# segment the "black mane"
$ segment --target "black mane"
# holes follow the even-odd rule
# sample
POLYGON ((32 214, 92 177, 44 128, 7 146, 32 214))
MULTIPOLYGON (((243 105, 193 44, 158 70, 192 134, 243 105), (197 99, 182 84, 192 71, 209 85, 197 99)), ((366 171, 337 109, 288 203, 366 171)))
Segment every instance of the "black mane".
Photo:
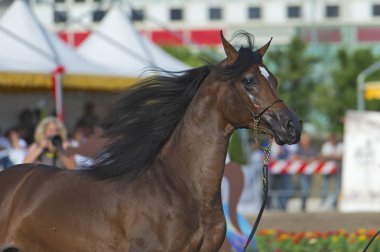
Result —
POLYGON ((110 144, 100 153, 95 158, 95 160, 89 172, 100 179, 115 178, 121 175, 125 175, 132 179, 144 172, 158 154, 161 148, 170 136, 183 116, 187 107, 195 95, 200 85, 208 75, 210 71, 209 66, 205 66, 178 73, 166 73, 166 75, 156 76, 144 80, 127 90, 123 97, 112 106, 107 116, 104 120, 104 133, 106 137, 112 139, 110 144))
POLYGON ((124 96, 112 106, 104 122, 105 137, 113 140, 105 147, 103 151, 96 156, 92 165, 88 171, 89 174, 99 179, 114 179, 124 175, 130 181, 144 172, 154 160, 161 149, 181 120, 188 106, 199 88, 211 71, 215 71, 217 75, 230 80, 238 77, 251 66, 258 61, 257 54, 251 51, 253 44, 251 35, 246 33, 238 33, 245 36, 248 42, 248 48, 240 48, 239 57, 235 63, 229 66, 214 65, 210 64, 181 72, 173 73, 163 71, 164 75, 158 75, 144 80, 127 90, 124 96))

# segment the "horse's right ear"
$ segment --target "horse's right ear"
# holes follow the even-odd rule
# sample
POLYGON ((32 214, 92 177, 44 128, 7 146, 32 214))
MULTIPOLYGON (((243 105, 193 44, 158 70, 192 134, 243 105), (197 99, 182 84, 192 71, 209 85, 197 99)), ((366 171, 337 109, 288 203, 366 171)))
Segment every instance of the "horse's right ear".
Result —
POLYGON ((225 53, 227 57, 227 60, 228 64, 231 64, 235 62, 238 57, 238 53, 234 47, 224 38, 222 30, 220 33, 223 46, 225 53))

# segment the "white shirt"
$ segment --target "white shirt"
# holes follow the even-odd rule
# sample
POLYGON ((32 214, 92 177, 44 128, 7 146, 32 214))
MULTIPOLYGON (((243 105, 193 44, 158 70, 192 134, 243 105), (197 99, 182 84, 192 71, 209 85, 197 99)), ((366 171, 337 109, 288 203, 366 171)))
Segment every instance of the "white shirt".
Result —
POLYGON ((341 157, 343 154, 343 144, 340 142, 339 142, 335 145, 332 144, 331 141, 327 141, 322 145, 321 154, 323 156, 332 156, 341 157))

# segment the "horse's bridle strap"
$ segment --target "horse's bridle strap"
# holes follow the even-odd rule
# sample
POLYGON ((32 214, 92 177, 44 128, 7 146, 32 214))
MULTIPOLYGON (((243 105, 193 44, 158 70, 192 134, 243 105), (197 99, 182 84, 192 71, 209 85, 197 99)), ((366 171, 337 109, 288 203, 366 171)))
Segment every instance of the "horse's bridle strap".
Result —
POLYGON ((280 102, 284 102, 282 101, 284 100, 278 99, 276 100, 262 110, 259 114, 255 114, 249 107, 250 106, 247 106, 254 119, 255 120, 259 120, 259 119, 261 116, 263 114, 271 107, 275 104, 280 102))

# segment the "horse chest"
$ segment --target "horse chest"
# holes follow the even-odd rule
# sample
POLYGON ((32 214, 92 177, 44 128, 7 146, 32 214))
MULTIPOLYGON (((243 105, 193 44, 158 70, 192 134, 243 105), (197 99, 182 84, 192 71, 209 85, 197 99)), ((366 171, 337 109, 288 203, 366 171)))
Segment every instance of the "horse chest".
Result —
POLYGON ((200 211, 199 214, 193 215, 188 217, 194 223, 198 223, 197 228, 190 233, 188 239, 185 244, 187 244, 179 251, 185 251, 192 252, 198 251, 203 252, 218 251, 222 244, 224 240, 226 231, 226 224, 223 212, 219 208, 206 211, 200 211))
POLYGON ((206 212, 199 211, 196 207, 189 211, 167 208, 164 212, 158 209, 150 211, 149 217, 147 212, 141 210, 138 214, 133 217, 133 225, 128 226, 127 237, 127 242, 131 251, 164 251, 207 252, 218 251, 224 240, 225 236, 226 226, 224 216, 220 209, 206 212), (154 211, 158 218, 151 218, 154 211))

